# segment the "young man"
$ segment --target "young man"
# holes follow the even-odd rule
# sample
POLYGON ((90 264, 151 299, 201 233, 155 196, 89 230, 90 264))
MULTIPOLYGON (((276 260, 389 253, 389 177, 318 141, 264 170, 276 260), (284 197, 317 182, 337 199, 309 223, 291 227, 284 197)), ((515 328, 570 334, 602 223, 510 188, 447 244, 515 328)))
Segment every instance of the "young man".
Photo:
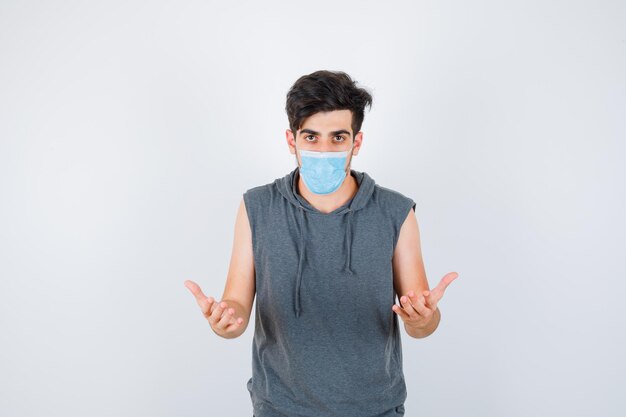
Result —
POLYGON ((413 200, 396 191, 380 186, 366 173, 351 169, 352 155, 358 155, 363 139, 362 125, 365 105, 371 106, 372 96, 343 72, 317 71, 297 80, 288 93, 286 106, 290 127, 286 132, 287 146, 296 159, 297 168, 270 183, 248 189, 243 195, 236 221, 232 256, 224 293, 220 302, 205 296, 195 282, 186 281, 215 333, 225 338, 238 337, 246 330, 256 294, 255 327, 252 354, 253 373, 247 384, 256 417, 306 416, 311 417, 387 417, 404 415, 404 404, 407 394, 402 366, 402 354, 398 318, 402 319, 407 334, 415 338, 425 338, 437 328, 441 315, 437 305, 447 286, 459 275, 454 272, 446 274, 437 287, 430 291, 421 255, 419 232, 413 200), (395 305, 395 297, 399 294, 400 305, 395 305))

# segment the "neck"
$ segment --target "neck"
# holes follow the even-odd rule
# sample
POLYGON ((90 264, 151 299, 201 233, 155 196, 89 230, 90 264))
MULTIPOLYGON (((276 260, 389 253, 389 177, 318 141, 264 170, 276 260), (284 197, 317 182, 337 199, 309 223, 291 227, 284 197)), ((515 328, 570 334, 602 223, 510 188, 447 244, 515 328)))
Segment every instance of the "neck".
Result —
POLYGON ((301 176, 298 176, 297 189, 298 193, 311 205, 322 213, 330 213, 343 205, 353 197, 358 190, 358 184, 356 180, 351 174, 351 170, 349 168, 348 174, 339 188, 335 191, 331 193, 322 195, 313 193, 306 187, 301 176))

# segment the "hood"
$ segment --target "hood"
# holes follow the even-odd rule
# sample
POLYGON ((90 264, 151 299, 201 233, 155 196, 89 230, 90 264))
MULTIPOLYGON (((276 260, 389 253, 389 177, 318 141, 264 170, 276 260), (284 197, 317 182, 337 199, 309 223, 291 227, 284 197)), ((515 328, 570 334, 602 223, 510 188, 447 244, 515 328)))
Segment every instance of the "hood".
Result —
MULTIPOLYGON (((300 243, 298 247, 298 253, 299 257, 296 281, 295 304, 295 310, 296 318, 300 316, 301 309, 300 304, 300 290, 304 257, 306 250, 306 231, 304 217, 307 213, 321 213, 297 193, 297 185, 299 178, 299 169, 297 166, 293 171, 281 178, 277 179, 278 190, 285 199, 295 206, 297 210, 297 215, 300 238, 300 243)), ((342 216, 344 220, 345 230, 345 240, 347 254, 344 267, 344 270, 350 274, 354 274, 352 267, 352 224, 353 218, 352 214, 366 205, 374 190, 375 182, 366 172, 360 172, 351 169, 350 172, 356 179, 358 186, 357 192, 352 199, 342 206, 329 213, 324 213, 325 215, 334 216, 342 216)))

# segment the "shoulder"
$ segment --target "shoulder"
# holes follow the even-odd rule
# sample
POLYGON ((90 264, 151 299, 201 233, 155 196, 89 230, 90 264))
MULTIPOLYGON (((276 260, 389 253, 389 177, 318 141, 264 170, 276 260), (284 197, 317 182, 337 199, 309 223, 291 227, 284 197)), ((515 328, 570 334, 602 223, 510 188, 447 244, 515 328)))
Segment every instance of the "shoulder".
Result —
POLYGON ((268 194, 276 190, 277 190, 280 179, 281 178, 277 178, 269 182, 249 188, 242 194, 251 198, 258 198, 268 194))
POLYGON ((410 208, 415 208, 416 204, 412 198, 399 191, 390 188, 375 184, 374 194, 379 203, 384 210, 391 213, 396 213, 407 215, 410 208))
POLYGON ((267 183, 269 184, 265 184, 252 187, 246 190, 243 194, 244 197, 253 198, 257 198, 269 192, 269 188, 274 184, 271 183, 267 183))
POLYGON ((273 185, 271 184, 265 184, 252 187, 246 190, 243 194, 243 200, 248 211, 252 211, 256 208, 265 205, 269 195, 270 195, 270 187, 273 185))
POLYGON ((393 228, 393 247, 395 248, 402 228, 409 216, 411 209, 415 210, 416 204, 412 198, 398 191, 376 184, 375 191, 380 206, 385 215, 389 220, 393 228))
POLYGON ((246 205, 250 209, 260 206, 266 206, 279 195, 279 177, 271 182, 249 188, 243 193, 243 199, 246 205))

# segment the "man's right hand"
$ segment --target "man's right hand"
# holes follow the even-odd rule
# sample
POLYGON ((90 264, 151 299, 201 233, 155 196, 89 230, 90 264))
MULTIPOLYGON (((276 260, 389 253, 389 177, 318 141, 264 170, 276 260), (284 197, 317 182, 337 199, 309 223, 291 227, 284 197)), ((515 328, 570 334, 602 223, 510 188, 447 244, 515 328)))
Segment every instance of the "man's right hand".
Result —
POLYGON ((194 296, 204 316, 209 323, 213 331, 218 335, 225 338, 229 338, 236 337, 237 331, 244 321, 242 317, 235 318, 235 309, 231 307, 229 309, 227 301, 216 302, 213 297, 207 297, 196 283, 190 280, 186 280, 184 284, 191 292, 194 296))

